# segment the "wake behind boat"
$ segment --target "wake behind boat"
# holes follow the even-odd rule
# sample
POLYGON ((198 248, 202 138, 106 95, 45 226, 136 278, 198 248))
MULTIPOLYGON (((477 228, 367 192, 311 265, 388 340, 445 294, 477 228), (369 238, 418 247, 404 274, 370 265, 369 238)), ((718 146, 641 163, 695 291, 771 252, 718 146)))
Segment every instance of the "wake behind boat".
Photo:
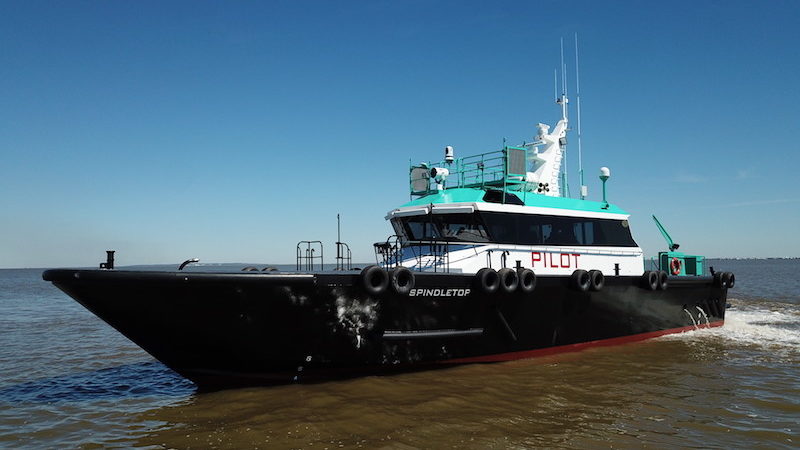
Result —
POLYGON ((658 221, 670 249, 661 253, 652 270, 645 270, 644 254, 632 236, 627 212, 606 201, 605 186, 611 171, 602 167, 603 201, 587 201, 587 189, 582 184, 580 198, 570 198, 563 165, 568 128, 565 93, 559 99, 563 116, 553 128, 539 123, 535 140, 485 153, 456 159, 453 147, 446 147, 444 161, 412 165, 409 169, 410 201, 386 214, 394 232, 386 241, 375 244, 376 264, 360 270, 351 268, 349 246, 337 240, 336 270, 323 271, 323 244, 315 240, 297 244, 297 272, 262 271, 252 268, 234 273, 206 273, 182 270, 157 272, 114 270, 113 252, 98 270, 48 269, 43 276, 164 364, 203 388, 318 380, 347 376, 439 368, 465 363, 505 361, 601 345, 619 344, 701 327, 723 325, 728 290, 736 282, 732 273, 708 272, 702 256, 682 254, 658 221))

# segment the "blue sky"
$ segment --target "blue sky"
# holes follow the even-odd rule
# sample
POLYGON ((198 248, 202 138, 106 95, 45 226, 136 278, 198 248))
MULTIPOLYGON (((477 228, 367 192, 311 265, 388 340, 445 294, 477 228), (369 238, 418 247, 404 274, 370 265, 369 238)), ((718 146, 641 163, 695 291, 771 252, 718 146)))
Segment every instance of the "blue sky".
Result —
MULTIPOLYGON (((439 159, 444 145, 454 145, 458 156, 498 149, 504 136, 514 143, 534 136, 536 122, 554 123, 560 114, 553 102, 553 70, 559 65, 559 38, 565 37, 569 80, 574 83, 572 38, 577 32, 580 40, 583 150, 591 199, 599 198, 598 167, 610 166, 609 199, 630 212, 635 237, 649 255, 666 246, 649 216, 656 213, 685 252, 724 257, 800 256, 800 191, 796 175, 800 166, 800 51, 800 3, 794 1, 742 2, 447 2, 431 1, 309 2, 63 2, 7 1, 0 3, 0 267, 94 266, 109 248, 118 250, 117 264, 177 263, 192 256, 204 261, 292 263, 297 240, 321 239, 332 256, 337 212, 342 214, 343 236, 360 262, 374 259, 371 244, 392 233, 384 214, 407 200, 407 161, 439 159)), ((571 185, 577 186, 577 146, 570 146, 571 185)))

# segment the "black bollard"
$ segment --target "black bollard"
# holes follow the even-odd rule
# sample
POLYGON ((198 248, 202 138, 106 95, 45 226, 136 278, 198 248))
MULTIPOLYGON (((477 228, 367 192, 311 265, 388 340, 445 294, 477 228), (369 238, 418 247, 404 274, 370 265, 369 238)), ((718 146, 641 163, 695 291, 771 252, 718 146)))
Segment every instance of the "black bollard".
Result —
POLYGON ((110 269, 108 270, 114 269, 114 255, 115 251, 113 250, 108 250, 107 252, 106 250, 107 256, 107 261, 104 263, 100 263, 99 267, 102 269, 110 269))

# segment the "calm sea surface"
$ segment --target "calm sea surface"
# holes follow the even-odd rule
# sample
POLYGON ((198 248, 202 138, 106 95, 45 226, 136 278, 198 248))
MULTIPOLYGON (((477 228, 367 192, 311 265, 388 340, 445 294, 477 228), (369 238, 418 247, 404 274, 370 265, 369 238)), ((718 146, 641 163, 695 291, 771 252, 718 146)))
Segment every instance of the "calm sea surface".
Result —
POLYGON ((715 269, 736 272, 737 286, 729 293, 731 306, 724 328, 698 330, 639 343, 545 358, 385 377, 372 377, 310 385, 241 389, 197 394, 193 384, 176 375, 41 278, 41 270, 0 270, 0 447, 27 447, 282 448, 432 448, 629 447, 800 448, 800 260, 732 261, 711 261, 715 269))

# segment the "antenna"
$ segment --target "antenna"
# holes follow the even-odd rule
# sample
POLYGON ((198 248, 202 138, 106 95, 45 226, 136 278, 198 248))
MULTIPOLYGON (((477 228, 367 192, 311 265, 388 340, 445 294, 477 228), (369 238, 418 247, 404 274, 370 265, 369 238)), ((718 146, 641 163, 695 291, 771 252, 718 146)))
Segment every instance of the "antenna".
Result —
POLYGON ((567 101, 566 71, 566 67, 564 61, 564 53, 563 38, 561 38, 561 52, 561 76, 562 92, 560 97, 560 101, 562 108, 562 119, 567 119, 567 109, 566 105, 567 101))
POLYGON ((560 101, 558 93, 558 70, 554 68, 554 99, 555 97, 557 103, 560 103, 560 101))
POLYGON ((578 36, 575 32, 575 49, 576 71, 576 86, 577 108, 577 131, 578 151, 579 167, 580 189, 580 196, 582 200, 585 199, 588 193, 588 189, 584 182, 584 173, 582 163, 581 129, 581 118, 579 72, 578 47, 578 36))
MULTIPOLYGON (((560 40, 560 47, 562 83, 562 92, 559 103, 561 104, 562 110, 562 119, 568 124, 568 113, 567 106, 568 102, 567 91, 567 84, 566 65, 564 62, 564 42, 563 37, 560 40)), ((568 176, 566 150, 566 140, 560 143, 563 152, 562 157, 561 176, 562 180, 561 184, 562 186, 561 193, 563 197, 570 197, 568 182, 568 176)))

